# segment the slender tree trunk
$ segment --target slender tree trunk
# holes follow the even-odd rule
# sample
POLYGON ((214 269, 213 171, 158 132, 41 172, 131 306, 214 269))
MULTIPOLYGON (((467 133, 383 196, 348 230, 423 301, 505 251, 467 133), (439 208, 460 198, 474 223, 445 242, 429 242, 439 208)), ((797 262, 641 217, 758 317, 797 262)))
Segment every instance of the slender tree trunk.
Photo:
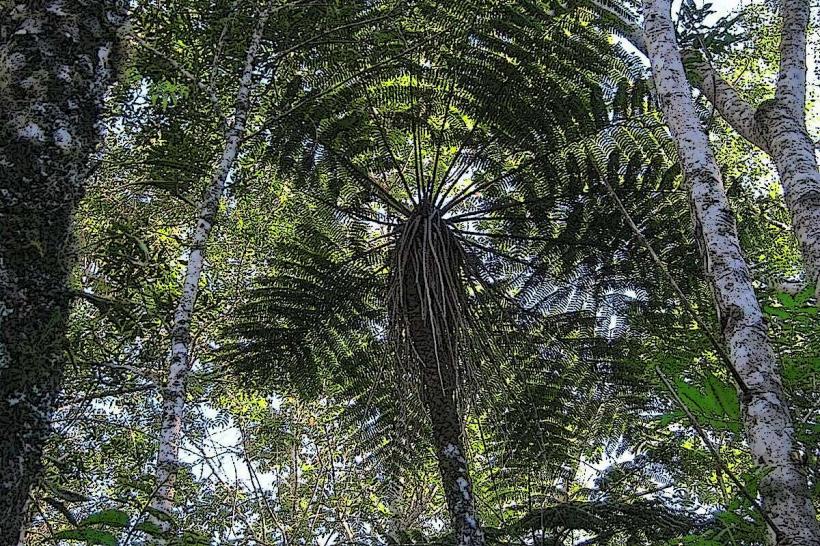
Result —
POLYGON ((125 21, 124 5, 117 1, 50 1, 0 2, 0 432, 0 545, 14 545, 22 541, 27 515, 27 498, 41 471, 41 457, 66 366, 66 328, 70 302, 68 280, 76 257, 71 227, 74 210, 83 193, 90 160, 103 135, 98 125, 107 88, 113 79, 119 29, 125 21))
POLYGON ((699 77, 699 88, 722 116, 740 135, 766 152, 775 163, 783 189, 785 203, 792 217, 792 224, 801 249, 807 280, 820 295, 820 174, 812 140, 806 129, 805 117, 807 69, 806 57, 807 49, 806 36, 810 12, 809 0, 784 0, 781 4, 782 21, 779 70, 775 97, 764 102, 755 109, 748 103, 704 60, 695 64, 699 77))
POLYGON ((485 538, 477 516, 462 434, 463 426, 457 402, 457 381, 455 344, 452 340, 458 335, 456 321, 435 320, 432 313, 440 313, 447 305, 432 301, 430 285, 443 282, 438 269, 447 261, 436 243, 442 239, 435 237, 424 237, 424 229, 419 229, 417 242, 418 248, 428 247, 415 253, 419 260, 410 260, 404 273, 405 315, 412 356, 417 359, 420 365, 422 399, 431 421, 433 445, 436 455, 443 488, 458 546, 484 546, 485 538))
MULTIPOLYGON (((192 364, 190 355, 191 325, 200 278, 203 269, 205 248, 216 217, 228 175, 237 156, 240 141, 244 133, 246 120, 250 106, 250 94, 254 63, 258 53, 269 11, 265 8, 259 15, 248 49, 237 95, 235 99, 234 118, 226 133, 222 155, 205 193, 194 230, 181 296, 176 307, 171 332, 171 353, 168 384, 165 388, 157 463, 157 493, 151 504, 153 509, 170 514, 174 506, 174 496, 177 470, 179 466, 179 448, 188 379, 192 364)), ((165 520, 157 521, 165 532, 170 530, 170 523, 165 520)))
MULTIPOLYGON (((767 153, 775 163, 784 193, 785 204, 792 217, 792 225, 801 250, 807 282, 815 287, 816 296, 820 299, 820 174, 812 140, 806 129, 805 117, 807 70, 807 30, 810 14, 810 0, 783 0, 780 7, 782 20, 779 69, 775 97, 754 108, 704 60, 688 55, 696 75, 695 84, 714 106, 716 110, 741 136, 767 153)), ((597 0, 589 0, 597 9, 622 21, 621 31, 638 50, 647 55, 645 35, 618 13, 597 0)))
POLYGON ((816 295, 820 297, 820 176, 813 143, 804 125, 804 118, 796 119, 778 99, 762 104, 757 110, 755 116, 757 130, 761 135, 761 140, 776 166, 783 189, 785 204, 792 217, 792 225, 799 243, 804 264, 807 282, 815 288, 816 295))
POLYGON ((741 252, 734 218, 725 193, 719 169, 693 106, 690 87, 685 75, 676 41, 671 15, 671 0, 644 0, 645 31, 644 36, 662 109, 676 143, 689 189, 696 234, 705 260, 706 275, 711 282, 722 331, 732 363, 744 385, 739 386, 742 393, 743 419, 748 443, 755 463, 764 474, 758 485, 765 510, 776 529, 771 529, 774 544, 782 545, 820 545, 820 535, 805 474, 800 469, 794 443, 794 430, 778 373, 776 359, 767 335, 767 328, 754 292, 749 271, 741 252))

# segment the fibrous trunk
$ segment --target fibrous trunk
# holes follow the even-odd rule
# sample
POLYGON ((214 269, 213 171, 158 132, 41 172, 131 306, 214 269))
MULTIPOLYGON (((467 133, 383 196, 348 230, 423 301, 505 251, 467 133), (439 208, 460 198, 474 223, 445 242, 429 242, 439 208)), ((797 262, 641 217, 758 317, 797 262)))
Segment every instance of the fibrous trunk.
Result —
POLYGON ((0 2, 0 431, 0 544, 13 545, 22 542, 29 494, 40 473, 42 451, 49 432, 49 422, 61 386, 66 359, 66 329, 70 300, 67 282, 76 257, 71 231, 74 209, 83 193, 89 164, 102 135, 98 125, 107 88, 113 77, 117 46, 117 33, 124 22, 123 6, 117 1, 56 1, 0 2))
MULTIPOLYGON (((171 351, 169 377, 164 393, 162 418, 157 460, 157 491, 151 505, 154 510, 170 515, 174 505, 174 496, 177 470, 179 466, 179 448, 187 387, 192 361, 190 354, 191 326, 198 287, 203 268, 205 248, 218 211, 227 178, 237 156, 240 141, 245 131, 245 123, 250 105, 250 94, 254 62, 258 51, 269 11, 264 9, 260 14, 249 46, 235 102, 233 122, 227 130, 223 152, 206 191, 194 229, 181 295, 176 307, 171 332, 171 351)), ((159 518, 155 521, 166 532, 171 529, 167 518, 159 518)))
POLYGON ((432 439, 448 509, 459 546, 482 546, 486 543, 477 517, 464 446, 463 425, 458 402, 457 340, 463 319, 463 287, 460 281, 462 258, 457 242, 432 209, 422 205, 420 214, 411 218, 403 228, 404 232, 398 250, 399 283, 401 288, 398 318, 404 325, 408 356, 418 367, 422 400, 431 422, 432 439))
POLYGON ((705 262, 706 273, 711 283, 722 330, 731 363, 739 378, 745 431, 752 457, 761 472, 759 490, 770 527, 772 542, 781 545, 815 545, 820 543, 820 535, 805 475, 798 464, 799 456, 795 450, 794 431, 765 322, 751 282, 750 274, 739 245, 735 221, 725 193, 720 172, 692 103, 690 87, 684 73, 671 16, 671 0, 644 0, 645 38, 658 95, 665 118, 675 140, 689 189, 696 234, 705 262))

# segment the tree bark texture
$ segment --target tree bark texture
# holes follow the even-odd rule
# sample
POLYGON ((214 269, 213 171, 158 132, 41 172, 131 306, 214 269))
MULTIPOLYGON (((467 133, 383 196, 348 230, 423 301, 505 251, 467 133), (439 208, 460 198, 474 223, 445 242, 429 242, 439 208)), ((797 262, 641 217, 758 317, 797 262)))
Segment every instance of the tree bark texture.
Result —
POLYGON ((445 257, 446 251, 441 239, 446 239, 445 231, 439 231, 434 235, 422 228, 415 233, 416 240, 411 244, 416 247, 415 258, 407 261, 403 274, 404 314, 411 355, 420 365, 421 397, 431 422, 432 438, 445 497, 458 546, 484 546, 485 538, 477 516, 464 445, 462 417, 457 402, 458 383, 456 353, 458 322, 454 316, 448 320, 441 315, 453 307, 435 299, 443 294, 431 288, 434 283, 447 284, 446 278, 454 279, 461 272, 453 270, 450 275, 440 270, 454 264, 445 257))
POLYGON ((41 472, 41 455, 50 430, 50 420, 62 382, 67 359, 66 328, 70 302, 68 279, 76 258, 71 226, 74 211, 83 193, 91 159, 102 137, 100 117, 107 89, 114 78, 118 47, 118 33, 125 21, 124 4, 118 1, 70 0, 20 1, 0 0, 0 431, 0 544, 11 545, 21 542, 27 516, 27 499, 41 472))
MULTIPOLYGON (((162 416, 157 461, 157 492, 151 504, 153 509, 170 515, 173 509, 177 471, 179 467, 179 452, 188 380, 192 364, 190 353, 191 327, 200 278, 203 270, 206 246, 217 214, 227 178, 237 157, 240 141, 245 132, 245 124, 250 107, 250 95, 254 66, 270 11, 266 7, 259 15, 247 51, 238 91, 235 100, 233 122, 227 129, 223 151, 204 196, 194 230, 181 295, 176 307, 171 332, 171 349, 168 381, 164 391, 162 416)), ((166 533, 171 527, 169 520, 162 519, 157 521, 166 533)))
MULTIPOLYGON (((741 136, 767 153, 776 165, 783 190, 785 203, 792 217, 792 224, 803 258, 807 282, 814 286, 816 296, 820 299, 820 174, 812 140, 806 130, 805 115, 807 73, 807 29, 810 13, 810 0, 782 0, 781 5, 781 35, 779 68, 775 97, 764 102, 756 108, 743 99, 732 86, 721 77, 708 62, 693 55, 686 55, 694 68, 693 83, 714 106, 716 110, 741 136)), ((605 4, 594 0, 589 0, 597 9, 621 21, 619 31, 640 51, 648 56, 644 33, 605 4)))
POLYGON ((810 12, 809 0, 783 0, 781 7, 782 19, 779 70, 775 96, 754 108, 748 103, 705 61, 697 62, 698 87, 712 103, 723 118, 743 137, 760 148, 770 156, 776 166, 783 189, 785 203, 792 217, 792 223, 803 257, 807 282, 815 287, 816 294, 820 297, 820 174, 813 142, 806 129, 805 117, 807 70, 806 56, 807 52, 806 36, 810 12))
POLYGON ((776 529, 770 529, 773 543, 780 545, 820 545, 820 534, 806 478, 797 461, 799 457, 795 449, 793 425, 784 395, 773 350, 767 336, 767 327, 753 289, 750 274, 739 245, 735 221, 726 196, 720 172, 694 108, 689 84, 684 71, 671 17, 671 0, 644 0, 644 35, 658 95, 666 121, 676 142, 689 191, 696 234, 705 262, 706 274, 711 283, 723 335, 732 364, 741 380, 743 419, 748 444, 755 464, 764 473, 758 485, 764 509, 776 529))

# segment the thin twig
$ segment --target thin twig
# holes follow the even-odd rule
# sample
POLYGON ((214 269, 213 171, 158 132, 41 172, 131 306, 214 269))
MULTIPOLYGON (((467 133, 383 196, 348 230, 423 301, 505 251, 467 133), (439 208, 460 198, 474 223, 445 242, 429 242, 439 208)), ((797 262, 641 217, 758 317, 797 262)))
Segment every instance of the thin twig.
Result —
POLYGON ((694 310, 685 294, 670 273, 666 265, 640 230, 616 193, 596 164, 592 163, 599 176, 600 180, 613 200, 629 226, 635 235, 648 252, 653 260, 678 296, 685 310, 709 339, 710 343, 744 395, 749 395, 749 390, 732 363, 729 357, 716 337, 694 310))
POLYGON ((50 536, 50 540, 57 544, 58 542, 54 535, 54 531, 48 519, 42 510, 39 503, 30 493, 29 495, 29 499, 34 505, 36 509, 39 514, 43 519, 45 526, 48 531, 50 536))
POLYGON ((743 495, 761 515, 763 519, 770 527, 773 531, 776 537, 782 536, 778 528, 756 499, 734 473, 723 461, 719 453, 700 425, 696 418, 685 404, 680 398, 667 377, 657 366, 655 370, 659 377, 675 400, 677 404, 686 415, 711 454, 712 454, 716 463, 721 470, 727 474, 730 479, 739 489, 743 495))

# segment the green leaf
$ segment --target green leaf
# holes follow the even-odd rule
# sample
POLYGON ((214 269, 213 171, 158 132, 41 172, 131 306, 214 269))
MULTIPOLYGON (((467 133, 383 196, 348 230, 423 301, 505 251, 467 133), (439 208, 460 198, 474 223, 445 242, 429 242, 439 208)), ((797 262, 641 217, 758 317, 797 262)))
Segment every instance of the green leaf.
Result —
POLYGON ((797 305, 795 299, 789 294, 785 292, 778 292, 776 295, 777 298, 785 308, 795 308, 797 305))
POLYGON ((686 383, 682 380, 677 380, 678 394, 691 411, 695 413, 700 413, 706 416, 718 416, 722 414, 718 400, 702 393, 698 389, 691 385, 686 383))
POLYGON ((135 530, 141 531, 146 533, 152 536, 162 536, 163 532, 162 528, 154 523, 149 521, 145 521, 135 526, 135 530))
POLYGON ((676 382, 679 397, 692 409, 700 410, 699 402, 702 398, 701 393, 693 386, 680 379, 679 378, 676 382))
POLYGON ((127 527, 129 520, 129 516, 124 511, 113 509, 107 509, 92 514, 80 522, 80 526, 87 526, 96 524, 101 525, 105 525, 115 527, 127 527))
POLYGON ((779 308, 766 305, 763 309, 764 312, 769 315, 773 315, 784 319, 789 318, 789 313, 784 310, 783 308, 779 308))
POLYGON ((665 427, 674 422, 682 418, 685 414, 681 411, 674 411, 669 413, 664 414, 659 417, 659 426, 665 427))
POLYGON ((710 372, 706 373, 706 383, 708 391, 714 395, 718 402, 724 415, 733 420, 739 419, 740 415, 740 408, 736 390, 735 388, 724 383, 710 372))
POLYGON ((742 523, 742 519, 738 515, 731 511, 724 511, 719 513, 717 517, 723 522, 728 525, 732 525, 733 526, 742 523))
POLYGON ((812 285, 808 285, 799 293, 794 296, 794 301, 799 305, 803 305, 807 303, 814 295, 814 288, 812 285))
POLYGON ((54 539, 80 540, 90 545, 118 546, 118 542, 115 536, 109 532, 97 529, 89 528, 75 529, 61 531, 54 534, 54 539))

